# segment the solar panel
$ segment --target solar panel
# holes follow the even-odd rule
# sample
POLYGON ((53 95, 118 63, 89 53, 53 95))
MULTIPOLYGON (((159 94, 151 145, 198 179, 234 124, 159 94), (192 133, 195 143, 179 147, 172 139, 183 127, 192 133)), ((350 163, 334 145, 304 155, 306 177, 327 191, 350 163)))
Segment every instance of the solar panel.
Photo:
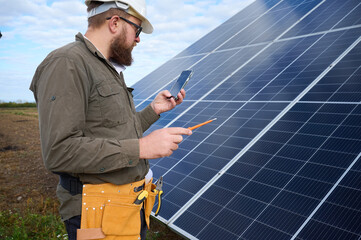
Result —
POLYGON ((155 177, 164 176, 164 191, 162 209, 158 218, 185 237, 192 239, 361 239, 361 42, 361 2, 354 0, 339 1, 335 0, 277 0, 257 0, 134 85, 134 100, 138 111, 147 106, 160 90, 167 89, 175 78, 185 69, 194 69, 194 75, 186 87, 187 99, 173 110, 164 114, 148 131, 171 126, 188 127, 213 118, 217 120, 194 131, 193 135, 186 137, 171 157, 149 160, 155 177))

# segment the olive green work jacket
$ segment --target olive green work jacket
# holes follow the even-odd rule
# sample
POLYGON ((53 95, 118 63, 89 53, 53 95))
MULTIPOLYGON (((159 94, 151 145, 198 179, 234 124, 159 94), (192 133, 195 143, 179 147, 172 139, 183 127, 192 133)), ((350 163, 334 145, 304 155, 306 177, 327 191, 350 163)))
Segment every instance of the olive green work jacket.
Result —
MULTIPOLYGON (((47 169, 54 172, 64 172, 79 177, 82 182, 95 184, 104 183, 123 184, 138 181, 144 178, 149 169, 149 164, 147 160, 139 158, 139 139, 142 135, 159 117, 149 105, 140 112, 136 112, 131 92, 124 82, 123 75, 118 73, 113 66, 82 34, 78 33, 75 41, 50 53, 38 67, 33 78, 30 88, 33 92, 37 105, 39 116, 39 125, 43 160, 47 169)), ((60 186, 58 185, 57 194, 61 203, 60 212, 64 220, 81 213, 81 196, 72 196, 60 186)))

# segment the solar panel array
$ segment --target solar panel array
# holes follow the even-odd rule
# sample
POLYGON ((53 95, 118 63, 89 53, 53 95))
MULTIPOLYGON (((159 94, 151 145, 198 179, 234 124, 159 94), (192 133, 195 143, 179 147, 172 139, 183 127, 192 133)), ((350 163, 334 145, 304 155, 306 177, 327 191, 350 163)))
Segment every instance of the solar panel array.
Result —
POLYGON ((361 239, 361 28, 361 2, 357 0, 257 0, 134 85, 134 101, 138 110, 145 108, 160 90, 169 89, 174 79, 185 69, 194 69, 194 75, 186 87, 187 99, 173 110, 164 114, 149 130, 175 126, 188 127, 213 118, 217 120, 196 130, 181 143, 178 150, 169 157, 149 161, 155 177, 163 176, 165 182, 162 209, 158 218, 185 237, 195 239, 361 239))

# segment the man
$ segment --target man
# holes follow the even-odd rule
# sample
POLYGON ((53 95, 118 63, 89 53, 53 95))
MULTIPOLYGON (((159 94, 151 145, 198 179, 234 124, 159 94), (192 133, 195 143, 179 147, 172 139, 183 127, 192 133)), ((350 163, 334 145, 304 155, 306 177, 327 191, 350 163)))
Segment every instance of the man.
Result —
MULTIPOLYGON (((80 216, 82 211, 92 210, 97 211, 96 207, 88 208, 89 203, 83 202, 86 194, 84 186, 108 188, 112 191, 119 188, 134 188, 130 195, 120 197, 127 200, 126 205, 130 205, 144 186, 144 179, 149 169, 148 159, 170 156, 182 140, 182 135, 190 135, 191 131, 184 128, 168 128, 157 130, 144 137, 142 133, 159 118, 160 114, 170 110, 183 101, 185 90, 180 92, 176 101, 167 90, 158 94, 151 104, 140 112, 136 112, 131 93, 132 89, 128 88, 124 81, 122 71, 132 63, 132 50, 140 41, 139 32, 150 33, 154 30, 145 15, 145 0, 124 0, 120 1, 104 0, 97 1, 85 0, 88 7, 88 29, 84 36, 78 32, 76 41, 50 53, 37 69, 30 87, 37 102, 43 159, 46 167, 50 170, 60 175, 60 183, 56 191, 60 202, 60 213, 68 231, 69 239, 76 239, 76 230, 80 228, 80 221, 83 228, 89 228, 106 238, 111 235, 111 239, 117 239, 118 234, 130 235, 126 232, 119 234, 117 228, 127 221, 115 219, 117 226, 108 228, 108 221, 92 226, 88 214, 80 216)), ((135 215, 140 219, 141 225, 135 234, 134 239, 140 236, 145 240, 146 228, 144 217, 144 208, 140 207, 135 215)), ((95 213, 96 219, 101 215, 103 221, 109 214, 103 214, 103 205, 107 209, 112 209, 105 203, 99 207, 101 213, 95 213)), ((133 239, 133 237, 123 237, 118 239, 133 239)))

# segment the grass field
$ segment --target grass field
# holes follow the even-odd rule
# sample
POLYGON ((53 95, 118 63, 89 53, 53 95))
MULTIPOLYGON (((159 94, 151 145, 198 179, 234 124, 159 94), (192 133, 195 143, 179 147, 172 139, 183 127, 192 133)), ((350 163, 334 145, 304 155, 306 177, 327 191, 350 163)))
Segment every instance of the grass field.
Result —
MULTIPOLYGON (((0 220, 0 239, 13 240, 20 240, 29 239, 33 240, 54 239, 67 239, 66 231, 58 213, 58 202, 55 193, 56 186, 58 182, 58 177, 45 169, 41 158, 40 145, 38 122, 38 115, 35 107, 3 107, 0 107, 0 220)), ((177 240, 184 239, 171 231, 167 226, 155 219, 151 219, 151 228, 147 236, 147 240, 162 240, 166 239, 177 240)))

